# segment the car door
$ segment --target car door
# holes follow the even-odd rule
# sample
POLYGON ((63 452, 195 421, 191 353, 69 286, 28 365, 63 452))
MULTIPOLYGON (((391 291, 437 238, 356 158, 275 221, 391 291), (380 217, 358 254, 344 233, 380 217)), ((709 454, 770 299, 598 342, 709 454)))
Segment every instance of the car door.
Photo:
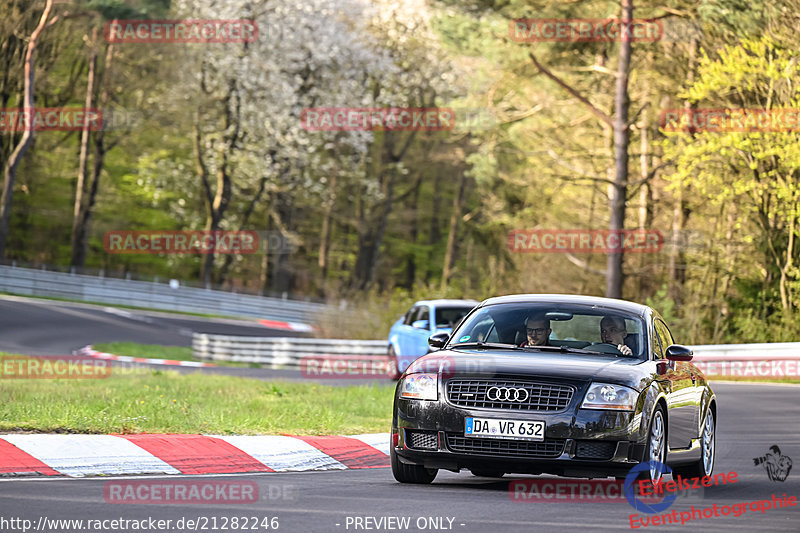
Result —
MULTIPOLYGON (((688 439, 697 439, 700 435, 699 425, 701 418, 701 409, 704 391, 703 381, 700 377, 701 373, 693 363, 688 361, 684 362, 677 362, 681 367, 682 371, 687 373, 689 377, 689 382, 686 386, 692 391, 686 395, 691 398, 691 423, 688 432, 688 439)), ((675 344, 674 338, 665 322, 659 319, 659 323, 663 326, 664 333, 667 337, 670 344, 675 344)))
POLYGON ((412 321, 412 331, 410 337, 412 343, 411 350, 408 355, 419 357, 428 353, 428 339, 432 333, 431 328, 431 324, 432 320, 430 307, 426 305, 422 305, 418 307, 417 312, 412 321), (427 324, 421 324, 421 322, 427 322, 427 324), (418 327, 414 327, 415 323, 418 327))
POLYGON ((657 339, 660 346, 660 353, 666 367, 666 372, 665 376, 669 385, 669 391, 667 395, 668 413, 668 444, 671 449, 689 448, 692 439, 697 437, 696 430, 696 386, 692 379, 691 364, 679 361, 666 361, 666 348, 674 343, 671 334, 665 323, 659 318, 655 318, 654 327, 657 339))
POLYGON ((394 330, 394 337, 389 341, 393 341, 396 347, 397 347, 396 354, 399 357, 407 355, 412 348, 411 338, 413 333, 411 324, 417 310, 417 306, 413 306, 405 315, 401 324, 397 325, 394 330))

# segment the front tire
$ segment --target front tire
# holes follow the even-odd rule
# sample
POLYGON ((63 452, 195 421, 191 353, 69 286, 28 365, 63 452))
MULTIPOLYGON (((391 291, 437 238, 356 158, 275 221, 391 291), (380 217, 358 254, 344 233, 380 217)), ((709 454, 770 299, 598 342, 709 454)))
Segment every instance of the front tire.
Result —
POLYGON ((397 456, 393 446, 390 449, 391 468, 394 478, 401 483, 426 484, 431 484, 438 472, 438 469, 428 469, 418 465, 410 465, 402 463, 397 456))
POLYGON ((649 470, 641 473, 639 479, 647 480, 654 484, 662 479, 663 474, 659 464, 653 464, 653 461, 665 466, 667 433, 666 417, 662 406, 658 405, 655 410, 649 426, 647 441, 644 458, 644 461, 651 461, 649 470))
POLYGON ((710 405, 707 410, 701 436, 701 449, 702 455, 701 459, 693 463, 686 465, 680 465, 673 468, 673 474, 685 477, 698 478, 712 475, 715 459, 715 438, 716 426, 714 413, 710 405))

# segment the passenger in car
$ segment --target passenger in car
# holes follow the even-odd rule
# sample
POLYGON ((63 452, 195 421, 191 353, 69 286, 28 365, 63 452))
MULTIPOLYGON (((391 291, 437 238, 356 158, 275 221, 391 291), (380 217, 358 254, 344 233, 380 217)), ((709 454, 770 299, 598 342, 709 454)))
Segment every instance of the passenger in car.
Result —
POLYGON ((548 320, 544 314, 535 314, 527 317, 524 323, 525 327, 526 340, 520 344, 521 347, 530 346, 545 346, 550 344, 548 342, 551 331, 549 318, 548 320))
POLYGON ((600 323, 601 333, 601 339, 603 343, 614 344, 623 355, 632 355, 632 350, 629 346, 625 344, 625 340, 628 335, 626 327, 625 320, 621 317, 609 315, 603 317, 600 323))

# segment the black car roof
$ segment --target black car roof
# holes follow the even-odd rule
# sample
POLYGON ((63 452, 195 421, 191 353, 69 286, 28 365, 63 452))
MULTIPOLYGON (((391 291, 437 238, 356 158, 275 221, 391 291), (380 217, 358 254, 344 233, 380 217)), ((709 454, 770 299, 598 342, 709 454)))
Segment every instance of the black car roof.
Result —
POLYGON ((513 295, 494 297, 484 300, 478 307, 482 307, 490 305, 509 303, 537 303, 568 304, 592 306, 606 308, 620 311, 640 316, 646 316, 650 309, 648 306, 624 300, 600 297, 579 295, 549 294, 519 294, 513 295))

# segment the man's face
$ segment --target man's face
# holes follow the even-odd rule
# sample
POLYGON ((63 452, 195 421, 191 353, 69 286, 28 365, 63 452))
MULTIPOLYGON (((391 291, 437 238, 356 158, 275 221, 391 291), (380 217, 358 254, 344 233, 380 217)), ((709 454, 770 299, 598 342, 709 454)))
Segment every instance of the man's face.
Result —
POLYGON ((540 321, 529 319, 526 323, 526 333, 529 346, 530 345, 546 345, 551 331, 547 324, 547 322, 542 320, 540 321))
POLYGON ((627 331, 624 327, 612 320, 603 319, 601 322, 601 336, 602 342, 614 345, 624 344, 624 340, 627 335, 627 331))

